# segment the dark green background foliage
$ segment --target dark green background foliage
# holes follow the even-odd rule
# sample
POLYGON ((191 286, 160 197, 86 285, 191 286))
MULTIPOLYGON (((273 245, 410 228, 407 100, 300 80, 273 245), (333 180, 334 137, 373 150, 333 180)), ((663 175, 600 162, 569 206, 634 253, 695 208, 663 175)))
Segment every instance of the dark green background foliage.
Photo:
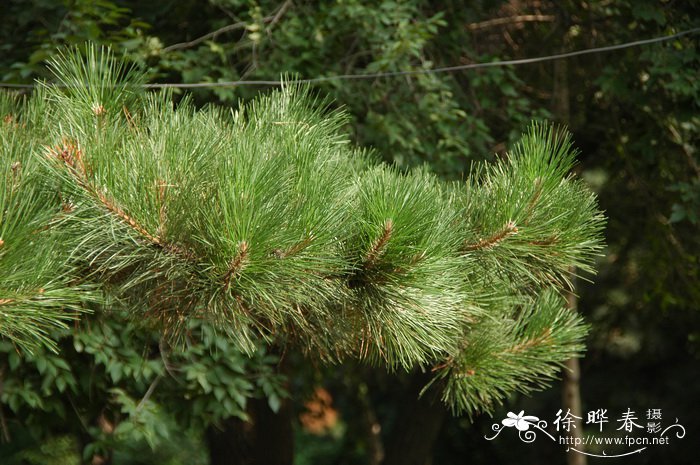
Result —
MULTIPOLYGON (((677 416, 690 433, 681 445, 647 451, 632 463, 691 463, 700 423, 697 405, 700 346, 700 286, 698 279, 700 188, 700 95, 698 34, 673 41, 615 52, 515 67, 363 80, 331 80, 314 86, 349 111, 348 130, 357 144, 374 147, 385 159, 405 168, 423 164, 446 179, 463 179, 474 161, 497 159, 533 119, 548 119, 569 125, 580 154, 578 172, 597 192, 608 219, 605 256, 600 260, 595 285, 579 281, 579 310, 592 326, 581 382, 584 409, 607 408, 611 412, 662 407, 668 420, 677 416)), ((107 43, 147 69, 150 82, 212 82, 245 79, 277 79, 282 75, 311 77, 430 68, 502 59, 531 57, 658 36, 700 26, 700 6, 696 2, 615 0, 607 2, 391 1, 298 2, 234 0, 139 2, 135 1, 6 0, 0 28, 0 82, 29 83, 36 77, 47 78, 44 63, 62 44, 107 43), (195 40, 230 24, 228 30, 195 40)), ((213 341, 206 327, 192 329, 200 335, 186 354, 162 356, 155 334, 115 315, 83 319, 76 327, 59 333, 60 356, 42 352, 20 358, 9 343, 3 343, 0 370, 4 413, 13 417, 8 426, 13 441, 0 447, 0 454, 16 463, 44 463, 51 450, 69 458, 75 452, 88 457, 97 451, 113 451, 114 463, 205 463, 203 425, 214 417, 245 415, 245 398, 264 397, 276 411, 285 392, 275 371, 278 359, 260 352, 250 360, 213 341), (110 435, 109 425, 81 424, 79 418, 98 418, 103 410, 110 422, 139 410, 138 421, 122 421, 110 435), (236 383, 239 397, 229 398, 216 388, 236 383), (138 406, 147 389, 160 376, 151 398, 138 406)), ((310 364, 295 354, 286 354, 288 381, 298 411, 315 386, 325 385, 340 412, 340 422, 325 436, 319 437, 297 428, 297 463, 375 463, 377 443, 389 444, 409 406, 401 395, 412 388, 407 377, 350 365, 328 369, 310 364), (382 434, 372 434, 371 423, 380 421, 382 434)), ((482 440, 493 420, 485 415, 472 420, 440 417, 433 463, 564 463, 562 451, 482 440)), ((262 87, 196 89, 194 102, 233 105, 256 96, 262 87)), ((551 417, 561 405, 556 388, 544 393, 510 400, 511 409, 551 417)))

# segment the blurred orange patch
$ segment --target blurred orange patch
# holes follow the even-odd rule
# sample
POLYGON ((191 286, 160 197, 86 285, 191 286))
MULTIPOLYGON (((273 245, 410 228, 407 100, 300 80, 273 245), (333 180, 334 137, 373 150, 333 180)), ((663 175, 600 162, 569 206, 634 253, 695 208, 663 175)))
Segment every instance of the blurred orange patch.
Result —
POLYGON ((316 387, 312 398, 304 403, 305 411, 299 415, 300 422, 305 431, 318 435, 322 435, 327 433, 334 428, 338 421, 338 411, 333 408, 332 403, 332 396, 328 391, 321 387, 316 387))

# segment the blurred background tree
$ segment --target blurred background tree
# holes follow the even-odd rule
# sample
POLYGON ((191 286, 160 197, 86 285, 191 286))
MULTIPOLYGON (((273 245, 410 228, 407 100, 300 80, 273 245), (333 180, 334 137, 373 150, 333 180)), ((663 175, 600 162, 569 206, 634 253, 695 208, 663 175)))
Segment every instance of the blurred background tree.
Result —
MULTIPOLYGON (((700 56, 696 34, 672 41, 614 52, 521 66, 365 80, 328 80, 315 86, 351 112, 350 130, 357 144, 373 146, 388 160, 405 167, 426 163, 444 178, 463 178, 473 161, 498 157, 531 120, 545 118, 568 124, 581 151, 579 171, 597 191, 609 218, 606 250, 595 285, 579 282, 579 309, 593 325, 586 358, 582 362, 582 395, 584 407, 620 412, 628 409, 662 408, 668 417, 678 417, 690 432, 700 428, 696 407, 700 328, 700 285, 698 281, 700 172, 697 150, 700 133, 700 56)), ((671 34, 700 26, 700 5, 694 2, 613 0, 604 2, 564 1, 448 1, 310 2, 234 0, 138 2, 132 1, 8 0, 4 2, 0 41, 0 83, 28 83, 44 74, 43 62, 62 45, 95 41, 122 49, 131 60, 147 65, 151 82, 212 82, 245 79, 278 79, 282 73, 310 77, 418 69, 545 55, 671 34)), ((433 434, 425 434, 421 450, 410 451, 418 463, 501 463, 565 463, 562 450, 483 441, 492 418, 450 418, 434 406, 401 402, 405 398, 415 399, 413 380, 354 365, 331 370, 306 365, 290 353, 289 387, 299 399, 302 392, 310 400, 295 406, 298 463, 379 463, 395 449, 396 437, 406 437, 404 411, 420 409, 433 434), (322 425, 311 426, 309 410, 322 425)), ((232 105, 255 96, 264 86, 197 88, 196 103, 214 102, 232 105)), ((556 389, 527 398, 513 397, 510 408, 552 416, 561 405, 556 389)), ((691 463, 690 438, 676 446, 646 451, 634 463, 691 463)), ((123 392, 140 381, 101 372, 108 385, 123 383, 123 392)), ((173 431, 173 421, 161 411, 151 424, 173 431)), ((52 447, 80 448, 75 438, 57 437, 52 447)), ((132 455, 145 463, 160 463, 162 458, 141 451, 132 455)), ((173 445, 172 462, 192 443, 182 440, 173 445)), ((12 349, 5 348, 7 369, 12 368, 12 349)), ((6 406, 12 397, 5 389, 1 399, 6 406)), ((19 461, 42 463, 26 454, 19 461)), ((0 452, 7 457, 15 441, 0 452)), ((128 396, 116 397, 128 408, 128 396)), ((74 358, 69 349, 60 357, 74 358)), ((183 457, 180 463, 197 463, 183 457)))

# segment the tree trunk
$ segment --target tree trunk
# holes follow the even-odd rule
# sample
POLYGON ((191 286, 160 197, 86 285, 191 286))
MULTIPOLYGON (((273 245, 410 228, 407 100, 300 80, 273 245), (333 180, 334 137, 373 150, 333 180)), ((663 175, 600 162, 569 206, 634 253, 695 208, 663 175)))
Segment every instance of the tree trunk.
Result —
MULTIPOLYGON (((566 361, 563 376, 562 399, 564 409, 569 409, 572 414, 577 417, 583 417, 581 396, 580 391, 580 366, 578 358, 573 358, 566 361)), ((578 440, 579 445, 577 449, 584 452, 585 447, 583 444, 583 427, 581 419, 575 419, 575 428, 571 428, 569 436, 578 440)), ((585 455, 577 453, 567 453, 567 465, 587 465, 587 460, 585 455)), ((567 305, 570 311, 577 312, 577 297, 572 291, 567 297, 567 305)), ((575 277, 571 280, 575 285, 575 277)))
MULTIPOLYGON (((580 391, 580 366, 578 358, 573 358, 566 361, 563 373, 562 400, 564 410, 568 409, 575 417, 582 417, 582 405, 580 391)), ((566 60, 555 60, 554 65, 554 87, 553 91, 554 105, 554 112, 561 123, 568 124, 570 117, 570 96, 568 82, 568 72, 566 60)), ((582 440, 583 435, 581 419, 575 419, 574 427, 569 431, 569 436, 575 439, 579 439, 577 449, 583 451, 584 447, 582 440)), ((575 294, 575 270, 572 266, 570 271, 574 288, 567 296, 567 305, 572 312, 577 312, 577 298, 575 294)), ((577 453, 567 453, 567 465, 586 465, 587 460, 585 455, 577 453)))
POLYGON ((420 399, 418 395, 430 378, 429 374, 417 374, 412 376, 409 388, 404 391, 400 404, 401 408, 390 436, 387 441, 386 453, 383 465, 426 465, 431 463, 433 446, 441 429, 446 413, 446 409, 440 401, 435 389, 430 389, 420 399))
POLYGON ((294 456, 293 415, 292 403, 288 399, 283 401, 278 412, 274 413, 270 408, 266 399, 252 399, 249 404, 248 411, 250 421, 246 422, 236 418, 227 419, 220 429, 212 427, 207 431, 207 440, 209 447, 211 465, 292 465, 294 456))

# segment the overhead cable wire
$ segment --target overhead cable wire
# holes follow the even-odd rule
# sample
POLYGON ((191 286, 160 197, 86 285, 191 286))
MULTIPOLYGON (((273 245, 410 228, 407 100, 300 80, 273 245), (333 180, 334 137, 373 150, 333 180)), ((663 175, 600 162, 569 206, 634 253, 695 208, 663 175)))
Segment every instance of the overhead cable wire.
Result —
MULTIPOLYGON (((592 54, 603 53, 651 44, 669 41, 700 32, 700 28, 694 28, 669 35, 606 46, 592 48, 550 55, 528 58, 475 63, 427 69, 422 69, 356 74, 344 74, 303 79, 297 79, 285 81, 281 80, 247 80, 191 83, 159 83, 145 84, 144 88, 205 88, 251 86, 279 86, 283 84, 309 84, 340 80, 353 80, 387 78, 404 76, 445 73, 493 67, 514 66, 538 63, 592 54)), ((24 84, 0 83, 0 87, 11 88, 33 88, 37 84, 24 84)))

